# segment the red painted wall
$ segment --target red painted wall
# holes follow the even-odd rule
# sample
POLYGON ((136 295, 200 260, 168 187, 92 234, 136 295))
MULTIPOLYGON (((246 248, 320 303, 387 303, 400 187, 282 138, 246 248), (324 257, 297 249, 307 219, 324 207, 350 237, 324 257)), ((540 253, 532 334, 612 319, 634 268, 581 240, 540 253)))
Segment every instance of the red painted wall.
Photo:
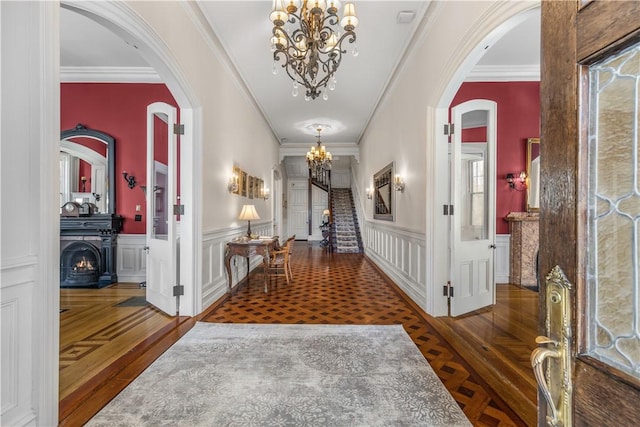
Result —
POLYGON ((510 189, 505 179, 506 173, 512 173, 516 175, 521 171, 526 170, 526 138, 539 137, 540 133, 540 109, 539 82, 469 82, 462 85, 449 107, 474 99, 486 99, 495 101, 497 105, 497 130, 496 207, 496 234, 509 234, 508 224, 504 219, 509 212, 516 211, 524 211, 526 207, 526 193, 510 189))
POLYGON ((124 217, 123 233, 134 234, 145 234, 146 222, 146 201, 140 185, 146 185, 146 107, 153 102, 163 102, 177 107, 177 103, 164 84, 122 84, 100 83, 62 83, 61 88, 61 130, 72 129, 80 122, 87 127, 105 132, 113 136, 116 142, 116 169, 115 174, 116 196, 116 209, 118 214, 124 217), (123 170, 136 177, 137 186, 130 190, 122 176, 123 170), (142 222, 134 222, 135 214, 142 214, 142 222), (136 204, 141 206, 141 212, 134 211, 136 204))

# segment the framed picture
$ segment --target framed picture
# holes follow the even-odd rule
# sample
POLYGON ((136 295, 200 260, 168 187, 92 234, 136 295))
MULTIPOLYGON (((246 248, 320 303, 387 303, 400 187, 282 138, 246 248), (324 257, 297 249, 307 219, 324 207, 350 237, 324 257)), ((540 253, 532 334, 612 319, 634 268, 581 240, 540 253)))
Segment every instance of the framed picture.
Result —
POLYGON ((240 195, 246 198, 248 194, 247 189, 247 185, 248 179, 247 174, 245 171, 241 171, 240 174, 240 180, 239 187, 241 192, 240 195))
POLYGON ((376 173, 373 178, 374 186, 373 202, 374 210, 374 218, 382 220, 394 221, 394 192, 392 187, 393 181, 393 171, 394 167, 393 162, 388 165, 376 173))
POLYGON ((232 178, 235 182, 236 186, 234 191, 231 193, 239 195, 241 194, 241 170, 238 166, 234 166, 233 169, 233 178, 232 178))
POLYGON ((253 199, 254 197, 254 185, 255 177, 251 176, 249 176, 248 179, 248 187, 247 185, 248 193, 248 197, 249 199, 253 199))
POLYGON ((262 180, 256 177, 254 179, 254 198, 261 198, 260 187, 260 183, 262 180))

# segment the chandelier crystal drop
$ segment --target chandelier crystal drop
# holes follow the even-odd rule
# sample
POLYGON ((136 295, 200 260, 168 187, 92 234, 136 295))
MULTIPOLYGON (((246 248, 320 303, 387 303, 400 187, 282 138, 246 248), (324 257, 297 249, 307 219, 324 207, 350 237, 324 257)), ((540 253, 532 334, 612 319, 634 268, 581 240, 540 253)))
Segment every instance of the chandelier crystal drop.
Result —
POLYGON ((309 168, 313 170, 322 169, 331 169, 332 156, 330 152, 326 150, 326 147, 321 145, 320 135, 323 128, 320 125, 317 129, 318 134, 317 136, 317 146, 312 146, 310 151, 307 153, 306 158, 309 168))
MULTIPOLYGON (((329 84, 331 91, 335 88, 335 74, 341 62, 342 55, 348 53, 342 46, 343 42, 354 43, 356 39, 355 28, 359 23, 353 3, 344 3, 342 18, 338 17, 338 6, 336 0, 274 0, 274 5, 269 19, 274 23, 271 40, 274 62, 282 61, 282 66, 292 80, 306 88, 305 99, 316 99, 329 84), (342 34, 338 31, 340 27, 344 30, 342 34)), ((357 57, 357 47, 352 51, 357 57)))

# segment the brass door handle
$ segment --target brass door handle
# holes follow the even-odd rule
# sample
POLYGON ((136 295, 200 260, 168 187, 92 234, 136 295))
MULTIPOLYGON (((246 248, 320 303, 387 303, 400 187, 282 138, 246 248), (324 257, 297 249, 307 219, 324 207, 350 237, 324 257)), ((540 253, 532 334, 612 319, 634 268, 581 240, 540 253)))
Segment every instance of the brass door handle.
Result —
MULTIPOLYGON (((558 415, 558 411, 552 398, 550 388, 546 381, 544 373, 544 362, 548 357, 561 358, 561 352, 554 348, 538 347, 532 351, 530 358, 536 380, 542 393, 546 400, 551 410, 551 425, 557 425, 558 415)), ((550 343, 557 347, 557 343, 549 338, 544 336, 540 336, 535 339, 538 344, 546 344, 550 343)))

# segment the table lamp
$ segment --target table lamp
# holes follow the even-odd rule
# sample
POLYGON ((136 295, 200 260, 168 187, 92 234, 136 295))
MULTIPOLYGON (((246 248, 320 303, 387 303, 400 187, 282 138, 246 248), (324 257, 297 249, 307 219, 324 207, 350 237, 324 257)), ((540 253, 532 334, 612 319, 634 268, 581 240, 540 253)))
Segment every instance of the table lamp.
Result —
POLYGON ((251 232, 250 221, 253 220, 260 219, 259 215, 258 215, 254 205, 244 205, 238 219, 243 220, 247 220, 248 224, 247 237, 251 238, 251 232))

